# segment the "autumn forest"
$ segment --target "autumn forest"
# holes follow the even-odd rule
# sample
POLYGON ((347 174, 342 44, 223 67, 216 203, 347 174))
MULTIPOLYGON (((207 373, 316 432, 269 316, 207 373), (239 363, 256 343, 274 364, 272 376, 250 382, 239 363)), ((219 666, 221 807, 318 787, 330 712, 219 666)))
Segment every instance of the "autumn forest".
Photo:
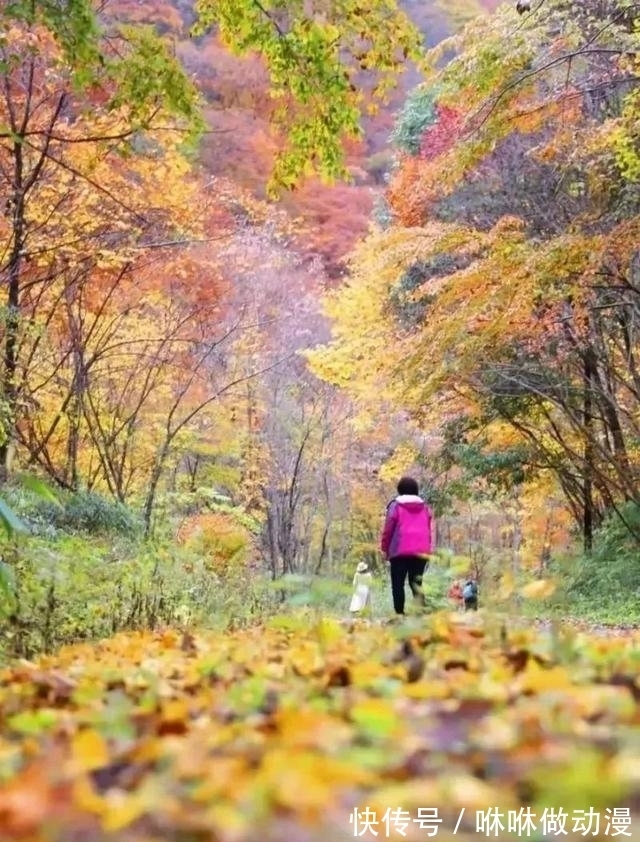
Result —
POLYGON ((0 13, 0 842, 321 842, 361 837, 549 839, 640 835, 640 663, 636 652, 640 586, 640 3, 633 0, 132 0, 1 0, 0 13), (403 475, 415 477, 435 519, 437 540, 408 616, 394 618, 388 564, 379 547, 385 509, 403 475), (371 573, 371 603, 359 615, 349 611, 356 567, 371 573), (454 581, 478 583, 479 611, 464 611, 451 596, 454 581))

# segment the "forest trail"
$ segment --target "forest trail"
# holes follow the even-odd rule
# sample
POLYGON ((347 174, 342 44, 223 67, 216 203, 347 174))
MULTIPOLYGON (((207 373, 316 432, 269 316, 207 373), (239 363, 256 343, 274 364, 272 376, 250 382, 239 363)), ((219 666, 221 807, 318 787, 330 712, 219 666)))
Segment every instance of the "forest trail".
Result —
POLYGON ((636 687, 638 634, 608 635, 600 627, 588 632, 565 627, 556 634, 486 616, 442 613, 398 626, 356 622, 350 630, 336 621, 305 614, 277 616, 260 628, 222 634, 171 630, 122 634, 96 644, 79 644, 33 662, 17 662, 0 674, 0 842, 52 842, 181 840, 342 842, 348 838, 418 840, 436 834, 439 839, 477 839, 492 822, 503 823, 502 838, 517 838, 527 809, 534 839, 550 838, 551 820, 564 812, 568 840, 580 838, 588 820, 593 839, 638 832, 640 690, 636 687))
MULTIPOLYGON (((640 631, 640 625, 633 623, 626 623, 608 624, 596 622, 591 622, 576 618, 569 617, 558 622, 562 627, 574 629, 576 632, 585 633, 597 637, 624 637, 634 635, 640 631)), ((541 619, 536 621, 535 626, 542 631, 549 630, 553 622, 548 619, 541 619)))
MULTIPOLYGON (((586 620, 582 618, 570 617, 556 619, 546 618, 531 619, 525 616, 518 616, 515 621, 520 626, 533 628, 542 634, 551 633, 554 626, 566 632, 577 634, 584 634, 594 637, 626 637, 640 634, 640 624, 634 623, 606 623, 586 620)), ((382 619, 375 619, 371 621, 371 625, 386 626, 394 625, 398 622, 394 617, 382 619)), ((339 622, 347 629, 359 623, 351 619, 345 619, 339 622)), ((510 623, 515 619, 510 616, 503 621, 510 623)), ((403 627, 410 634, 411 625, 403 627)), ((415 615, 412 619, 415 624, 418 615, 415 615)), ((472 623, 473 615, 467 615, 472 623)))

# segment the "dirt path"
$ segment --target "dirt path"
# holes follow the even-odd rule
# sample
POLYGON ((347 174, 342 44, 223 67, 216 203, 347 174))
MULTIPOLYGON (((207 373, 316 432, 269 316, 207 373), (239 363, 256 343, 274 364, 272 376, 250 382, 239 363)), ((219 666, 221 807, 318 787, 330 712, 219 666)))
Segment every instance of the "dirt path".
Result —
MULTIPOLYGON (((606 624, 589 622, 581 619, 573 618, 568 618, 561 621, 561 627, 569 627, 579 632, 605 637, 628 637, 640 632, 640 624, 628 623, 630 624, 606 624)), ((541 619, 534 622, 535 627, 542 631, 551 629, 553 622, 551 619, 541 619)))
MULTIPOLYGON (((569 628, 576 632, 602 637, 630 637, 636 634, 640 634, 640 623, 630 623, 610 624, 593 622, 578 618, 570 617, 557 621, 561 628, 569 628)), ((504 617, 509 627, 513 624, 532 627, 542 632, 548 632, 553 628, 554 620, 550 618, 542 618, 536 619, 522 616, 517 618, 511 617, 504 617)), ((375 618, 371 621, 371 625, 376 626, 398 625, 401 629, 403 625, 395 618, 375 618)), ((407 631, 416 631, 414 625, 418 615, 408 615, 407 620, 407 631)), ((353 625, 353 619, 345 618, 339 622, 346 627, 353 625)))

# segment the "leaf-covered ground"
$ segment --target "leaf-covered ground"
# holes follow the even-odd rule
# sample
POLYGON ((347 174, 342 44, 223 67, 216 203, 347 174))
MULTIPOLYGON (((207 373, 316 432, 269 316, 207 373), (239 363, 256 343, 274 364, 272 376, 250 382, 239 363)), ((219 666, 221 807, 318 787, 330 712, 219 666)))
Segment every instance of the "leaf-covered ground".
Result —
POLYGON ((640 838, 640 653, 633 636, 606 638, 568 630, 519 628, 514 621, 442 614, 408 625, 347 625, 313 618, 279 618, 261 629, 224 635, 165 632, 122 635, 95 645, 77 645, 34 663, 20 662, 0 673, 0 841, 52 842, 180 840, 340 842, 358 836, 364 839, 586 838, 640 838))

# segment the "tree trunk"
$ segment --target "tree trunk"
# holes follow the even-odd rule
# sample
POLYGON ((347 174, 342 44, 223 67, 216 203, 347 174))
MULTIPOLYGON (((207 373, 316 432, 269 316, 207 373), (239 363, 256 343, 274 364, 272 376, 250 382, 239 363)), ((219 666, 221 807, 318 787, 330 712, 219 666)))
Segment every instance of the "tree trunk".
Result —
POLYGON ((0 483, 5 483, 9 477, 12 448, 16 418, 16 378, 18 333, 19 327, 20 283, 25 233, 25 214, 22 145, 17 141, 13 146, 14 176, 14 189, 12 199, 12 246, 8 264, 8 280, 6 306, 6 317, 3 356, 2 399, 4 405, 2 409, 2 427, 0 443, 0 483))
POLYGON ((593 547, 594 513, 593 486, 593 443, 592 439, 594 423, 593 414, 593 400, 592 389, 595 372, 594 360, 592 352, 588 351, 584 359, 584 386, 583 409, 584 435, 583 504, 583 543, 585 555, 590 555, 593 547))
POLYGON ((163 471, 165 462, 169 452, 170 445, 170 441, 166 441, 158 454, 149 481, 149 485, 143 510, 144 530, 145 537, 149 537, 151 533, 151 522, 158 485, 163 471))

